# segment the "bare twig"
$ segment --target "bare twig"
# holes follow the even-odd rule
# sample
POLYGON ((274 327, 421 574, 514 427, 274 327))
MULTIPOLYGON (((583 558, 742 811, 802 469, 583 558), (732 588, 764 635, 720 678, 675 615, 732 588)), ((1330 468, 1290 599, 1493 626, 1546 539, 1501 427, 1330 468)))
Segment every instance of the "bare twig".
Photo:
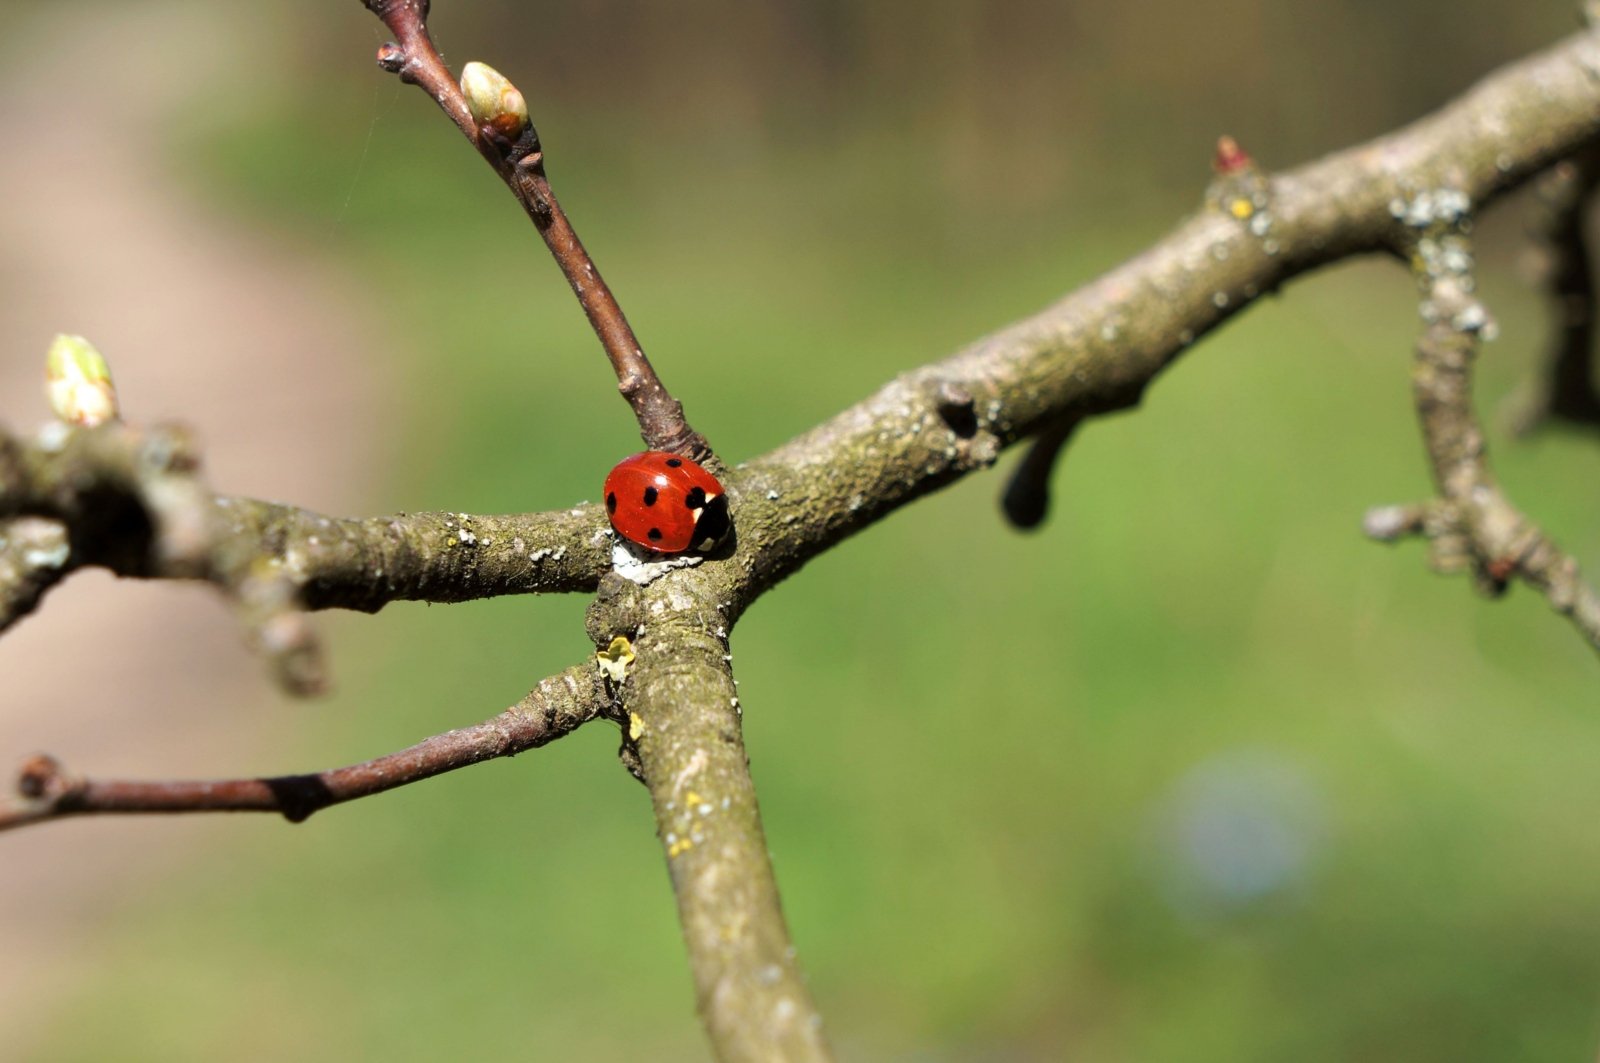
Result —
POLYGON ((607 700, 593 665, 582 665, 547 679, 511 708, 484 723, 436 735, 410 748, 363 763, 313 774, 214 781, 128 781, 96 780, 74 775, 48 755, 33 756, 20 767, 11 796, 0 796, 0 831, 60 817, 100 814, 231 812, 275 812, 295 823, 326 807, 393 789, 493 758, 511 756, 556 740, 597 717, 607 700))
POLYGON ((1532 231, 1542 261, 1543 284, 1547 292, 1553 329, 1542 375, 1528 383, 1515 401, 1510 420, 1515 434, 1526 434, 1554 420, 1600 430, 1600 390, 1594 378, 1596 351, 1596 295, 1592 256, 1585 230, 1585 219, 1600 177, 1600 152, 1590 150, 1557 164, 1535 184, 1539 209, 1532 231))
POLYGON ((1434 567, 1444 573, 1470 567, 1479 590, 1490 595, 1501 595, 1512 578, 1520 579, 1544 594, 1554 609, 1568 617, 1594 648, 1600 651, 1600 596, 1583 580, 1575 562, 1509 501, 1489 470, 1483 433, 1472 407, 1471 368, 1481 338, 1491 324, 1481 305, 1472 296, 1471 254, 1464 235, 1464 215, 1448 224, 1433 226, 1420 235, 1414 261, 1424 293, 1423 316, 1427 323, 1417 344, 1413 370, 1413 393, 1440 500, 1432 506, 1411 509, 1405 516, 1390 520, 1388 508, 1368 515, 1368 528, 1383 533, 1375 537, 1392 540, 1407 532, 1428 537, 1434 567))
POLYGON ((397 40, 379 50, 379 65, 427 92, 507 184, 537 228, 573 290, 612 364, 620 391, 634 411, 643 438, 651 449, 671 451, 704 463, 714 458, 708 442, 685 421, 682 404, 665 389, 617 302, 556 200, 545 174, 543 149, 531 124, 519 141, 510 145, 475 123, 459 85, 434 47, 426 26, 428 4, 423 0, 364 0, 364 4, 385 23, 397 40))

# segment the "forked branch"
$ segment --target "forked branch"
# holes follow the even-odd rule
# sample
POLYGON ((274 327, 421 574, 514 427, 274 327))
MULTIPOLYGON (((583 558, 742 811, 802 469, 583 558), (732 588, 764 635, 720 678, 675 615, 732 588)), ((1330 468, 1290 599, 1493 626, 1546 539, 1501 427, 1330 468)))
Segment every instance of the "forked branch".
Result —
POLYGON ((505 516, 429 512, 363 519, 331 518, 286 505, 211 494, 200 476, 200 454, 183 430, 167 426, 144 428, 115 421, 90 428, 53 423, 33 439, 17 439, 0 430, 0 631, 29 613, 51 587, 80 567, 99 566, 125 577, 208 581, 232 602, 250 643, 263 654, 284 687, 294 693, 315 693, 324 683, 320 652, 304 610, 346 608, 372 612, 395 600, 454 602, 507 594, 592 591, 610 564, 610 532, 599 506, 505 516))
POLYGON ((1472 259, 1462 220, 1421 233, 1414 258, 1423 292, 1424 330, 1416 346, 1412 375, 1414 399, 1439 498, 1423 506, 1389 507, 1368 514, 1367 533, 1385 542, 1416 534, 1429 539, 1432 566, 1441 573, 1469 569, 1479 590, 1493 597, 1504 593, 1510 581, 1518 578, 1544 595, 1556 611, 1569 618, 1593 648, 1600 651, 1600 597, 1582 577, 1577 564, 1508 499, 1490 472, 1482 429, 1472 408, 1472 370, 1481 337, 1493 327, 1488 315, 1472 294, 1472 259))

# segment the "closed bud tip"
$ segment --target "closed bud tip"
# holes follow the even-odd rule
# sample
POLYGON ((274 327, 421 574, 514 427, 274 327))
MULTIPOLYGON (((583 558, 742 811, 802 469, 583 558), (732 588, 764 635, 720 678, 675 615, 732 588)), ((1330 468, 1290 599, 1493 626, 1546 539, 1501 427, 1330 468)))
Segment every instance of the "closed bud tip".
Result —
POLYGON ((62 420, 72 425, 95 426, 116 419, 119 415, 117 398, 107 361, 87 339, 76 335, 58 334, 51 343, 46 359, 46 390, 53 412, 62 420))
POLYGON ((1214 170, 1219 174, 1226 175, 1234 174, 1253 166, 1253 161, 1249 155, 1232 136, 1222 135, 1218 140, 1213 161, 1214 170))
POLYGON ((508 79, 487 64, 474 61, 464 65, 459 83, 474 121, 481 127, 487 126, 504 139, 513 141, 520 137, 529 122, 528 112, 523 96, 508 79))

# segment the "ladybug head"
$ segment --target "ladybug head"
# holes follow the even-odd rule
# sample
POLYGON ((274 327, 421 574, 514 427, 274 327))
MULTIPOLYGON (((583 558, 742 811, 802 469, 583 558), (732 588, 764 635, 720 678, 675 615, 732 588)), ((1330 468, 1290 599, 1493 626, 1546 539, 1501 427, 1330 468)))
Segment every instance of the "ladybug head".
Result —
POLYGON ((704 491, 698 486, 690 490, 687 502, 692 511, 696 511, 693 549, 700 552, 710 551, 726 538, 731 526, 726 495, 720 493, 707 500, 704 491))

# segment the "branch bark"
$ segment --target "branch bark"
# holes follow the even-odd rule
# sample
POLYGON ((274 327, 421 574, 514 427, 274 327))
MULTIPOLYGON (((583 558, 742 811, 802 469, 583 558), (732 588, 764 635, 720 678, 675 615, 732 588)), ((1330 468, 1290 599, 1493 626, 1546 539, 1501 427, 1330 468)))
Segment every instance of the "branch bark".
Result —
POLYGON ((1376 252, 1403 255, 1411 239, 1408 216, 1431 208, 1437 192, 1461 197, 1475 211, 1554 163, 1600 140, 1600 39, 1587 31, 1489 77, 1448 107, 1402 130, 1264 181, 1262 193, 1231 202, 1210 195, 1204 209, 1146 251, 1040 313, 979 341, 952 357, 902 374, 874 395, 774 451, 741 465, 726 476, 739 543, 725 586, 732 620, 771 587, 841 540, 927 493, 994 462, 1000 450, 1051 425, 1134 405, 1152 380, 1210 330, 1289 279, 1353 255, 1376 252), (972 397, 971 420, 953 426, 940 398, 953 388, 972 397))
POLYGON ((552 742, 597 717, 609 702, 595 668, 587 663, 546 679, 511 708, 483 723, 433 736, 409 748, 362 763, 318 773, 261 778, 208 781, 145 781, 97 780, 72 774, 48 754, 33 756, 20 767, 10 794, 0 798, 0 831, 62 817, 104 814, 228 812, 273 812, 299 823, 323 808, 394 789, 493 758, 508 757, 552 742))
POLYGON ((642 590, 612 576, 590 615, 590 632, 602 643, 621 631, 632 632, 633 665, 619 691, 624 727, 624 758, 647 784, 676 899, 703 1022, 719 1059, 731 1061, 819 1061, 833 1058, 823 1035, 821 1017, 804 981, 782 912, 741 733, 742 712, 731 670, 727 642, 711 583, 695 577, 642 590), (662 608, 675 598, 679 605, 694 600, 694 608, 662 608))
POLYGON ((1440 499, 1424 507, 1391 507, 1368 516, 1367 528, 1376 537, 1390 542, 1406 534, 1421 534, 1429 540, 1434 569, 1446 573, 1471 568, 1477 588, 1488 596, 1503 595, 1510 580, 1518 577, 1545 595, 1554 609, 1569 619, 1593 648, 1600 652, 1600 595, 1582 578, 1575 560, 1564 552, 1509 500, 1490 472, 1483 433, 1472 407, 1471 368, 1491 319, 1472 295, 1472 260, 1462 218, 1434 226, 1420 236, 1414 258, 1424 295, 1423 316, 1427 324, 1417 344, 1412 375, 1414 400, 1440 499))
POLYGON ((99 566, 126 577, 204 580, 215 585, 232 601, 250 642, 267 660, 282 686, 294 694, 316 693, 326 683, 319 644, 302 610, 338 607, 374 612, 392 600, 455 602, 506 594, 593 590, 611 562, 611 536, 601 508, 585 504, 565 511, 504 516, 428 513, 356 520, 330 518, 289 506, 212 494, 200 478, 200 456, 185 432, 169 425, 146 429, 117 422, 86 429, 53 423, 32 441, 22 442, 0 431, 0 631, 34 609, 46 591, 79 567, 99 566))

